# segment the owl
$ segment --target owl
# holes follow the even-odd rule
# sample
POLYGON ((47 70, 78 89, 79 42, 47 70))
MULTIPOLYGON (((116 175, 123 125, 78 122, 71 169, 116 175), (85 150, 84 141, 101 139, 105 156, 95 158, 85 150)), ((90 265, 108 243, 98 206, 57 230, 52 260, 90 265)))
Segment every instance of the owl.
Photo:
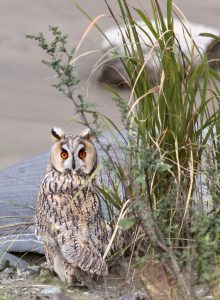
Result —
POLYGON ((49 161, 38 197, 36 212, 37 235, 43 240, 47 261, 51 270, 58 274, 61 280, 70 285, 78 284, 81 285, 86 285, 84 280, 86 274, 102 276, 107 275, 108 271, 107 265, 102 257, 107 247, 109 234, 106 229, 106 225, 101 208, 100 200, 96 192, 96 186, 95 179, 90 179, 97 166, 97 152, 88 134, 68 136, 60 129, 55 128, 51 131, 54 142, 51 148, 49 161))

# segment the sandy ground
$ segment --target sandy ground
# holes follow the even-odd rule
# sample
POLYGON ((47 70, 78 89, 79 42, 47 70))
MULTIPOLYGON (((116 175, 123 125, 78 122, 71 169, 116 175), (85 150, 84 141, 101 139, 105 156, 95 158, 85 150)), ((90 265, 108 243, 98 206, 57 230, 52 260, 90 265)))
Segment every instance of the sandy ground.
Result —
MULTIPOLYGON (((77 45, 84 31, 89 24, 88 19, 74 6, 74 1, 66 0, 0 0, 0 105, 0 137, 1 141, 0 152, 0 169, 13 164, 21 160, 42 152, 50 146, 50 130, 54 125, 61 126, 74 115, 72 103, 50 86, 53 82, 52 75, 47 67, 40 63, 44 55, 34 42, 25 38, 25 34, 29 33, 46 32, 49 25, 59 26, 63 32, 69 34, 69 39, 72 45, 77 45)), ((89 90, 85 84, 91 72, 92 68, 101 54, 97 53, 85 57, 78 61, 77 69, 81 82, 80 89, 88 101, 95 102, 101 112, 112 118, 115 122, 119 123, 119 116, 109 94, 97 80, 98 74, 94 74, 89 90)), ((219 0, 178 0, 174 1, 184 13, 189 20, 218 28, 219 24, 220 4, 219 0)), ((99 23, 104 28, 114 24, 103 0, 77 0, 78 4, 93 17, 102 14, 106 14, 99 23)), ((101 37, 99 32, 95 29, 90 32, 80 51, 98 50, 101 37)), ((68 132, 78 132, 81 128, 72 122, 68 127, 68 132)), ((141 1, 127 1, 138 6, 141 2, 145 8, 149 8, 149 0, 141 1)), ((109 1, 112 8, 117 11, 117 0, 109 1)))

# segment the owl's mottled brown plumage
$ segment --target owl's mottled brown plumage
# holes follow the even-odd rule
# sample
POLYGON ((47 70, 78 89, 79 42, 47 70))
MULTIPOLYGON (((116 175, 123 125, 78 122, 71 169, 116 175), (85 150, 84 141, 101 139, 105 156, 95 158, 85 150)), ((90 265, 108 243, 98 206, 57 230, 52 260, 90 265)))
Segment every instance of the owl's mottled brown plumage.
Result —
POLYGON ((95 180, 89 180, 90 176, 96 168, 97 164, 97 156, 95 147, 86 137, 80 136, 66 136, 58 130, 52 130, 52 133, 55 138, 55 142, 51 149, 51 156, 41 188, 38 198, 36 224, 37 222, 37 234, 43 239, 44 243, 47 260, 51 270, 56 272, 61 279, 69 284, 79 283, 84 284, 81 274, 86 273, 93 275, 106 275, 108 271, 106 263, 102 258, 108 242, 108 237, 105 222, 102 213, 99 199, 95 190, 95 180))

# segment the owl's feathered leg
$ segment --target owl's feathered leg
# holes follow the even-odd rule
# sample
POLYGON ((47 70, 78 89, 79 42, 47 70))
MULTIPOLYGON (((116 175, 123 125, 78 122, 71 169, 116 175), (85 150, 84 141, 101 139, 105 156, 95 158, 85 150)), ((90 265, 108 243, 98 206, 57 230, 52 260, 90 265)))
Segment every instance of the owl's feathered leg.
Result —
POLYGON ((63 264, 64 263, 65 281, 68 285, 73 285, 77 284, 77 281, 75 277, 74 276, 74 268, 66 262, 64 260, 63 264))
POLYGON ((86 285, 84 281, 81 277, 79 271, 77 267, 74 267, 67 262, 64 262, 64 267, 66 276, 66 280, 67 284, 71 285, 84 286, 86 285))
POLYGON ((48 266, 51 272, 55 272, 61 280, 67 283, 68 285, 77 284, 77 279, 75 275, 75 271, 73 267, 66 262, 65 261, 62 256, 53 246, 48 243, 45 242, 44 245, 46 258, 48 266))
POLYGON ((94 287, 94 283, 92 281, 91 277, 77 266, 75 266, 72 264, 68 263, 61 253, 58 249, 48 243, 45 243, 45 252, 48 265, 51 271, 56 273, 61 280, 71 286, 81 286, 94 287))
POLYGON ((54 250, 48 243, 44 243, 45 254, 48 266, 51 272, 55 272, 54 267, 54 250))
POLYGON ((83 286, 91 288, 95 288, 95 284, 91 277, 85 272, 80 269, 81 268, 75 267, 74 267, 67 262, 64 262, 64 266, 66 277, 66 283, 71 286, 73 285, 76 286, 83 286))

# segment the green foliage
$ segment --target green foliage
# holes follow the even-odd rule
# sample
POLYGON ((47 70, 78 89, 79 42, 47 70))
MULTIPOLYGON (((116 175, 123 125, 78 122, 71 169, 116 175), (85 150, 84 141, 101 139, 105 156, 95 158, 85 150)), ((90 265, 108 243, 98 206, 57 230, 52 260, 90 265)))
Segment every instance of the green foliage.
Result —
POLYGON ((143 269, 146 265, 150 258, 147 256, 142 256, 141 258, 137 259, 136 263, 133 265, 133 267, 135 270, 139 270, 143 269))
POLYGON ((49 60, 42 60, 43 63, 51 68, 55 72, 57 79, 58 83, 52 85, 57 89, 65 94, 66 96, 71 98, 72 90, 77 84, 79 81, 76 76, 75 67, 71 63, 74 53, 74 49, 68 50, 67 44, 67 40, 68 36, 62 34, 58 27, 54 27, 50 26, 49 29, 54 39, 49 43, 46 39, 43 33, 40 33, 36 35, 26 35, 26 37, 34 40, 38 42, 38 46, 44 50, 47 54, 49 56, 49 60))
MULTIPOLYGON (((48 58, 47 60, 45 59, 41 61, 50 68, 55 74, 54 79, 57 81, 51 85, 64 94, 67 98, 71 100, 74 106, 76 116, 81 116, 81 121, 84 126, 88 127, 95 136, 100 136, 102 129, 102 125, 99 121, 98 112, 97 112, 94 104, 88 103, 84 101, 83 96, 77 92, 79 80, 76 73, 75 67, 73 63, 75 52, 74 48, 69 49, 68 42, 68 36, 63 34, 57 27, 49 26, 49 30, 50 36, 51 41, 48 40, 42 32, 38 34, 29 34, 25 36, 37 42, 39 47, 45 52, 48 58), (93 118, 89 118, 90 115, 93 118)), ((76 117, 72 119, 78 119, 76 117)))
POLYGON ((123 230, 127 230, 133 227, 133 226, 136 222, 136 219, 134 218, 129 218, 128 217, 121 219, 119 222, 119 227, 123 230))
POLYGON ((199 277, 200 280, 203 281, 212 280, 218 278, 220 275, 220 271, 218 268, 218 257, 220 254, 220 219, 219 210, 212 214, 208 214, 202 213, 197 217, 195 219, 192 225, 192 233, 194 236, 194 240, 192 244, 192 254, 199 277))
POLYGON ((3 293, 5 294, 0 295, 0 300, 10 300, 11 298, 9 294, 7 293, 3 293))
MULTIPOLYGON (((190 55, 183 53, 180 46, 177 42, 173 29, 172 1, 167 1, 167 14, 165 19, 159 4, 157 0, 151 0, 153 21, 141 10, 137 8, 131 9, 125 0, 118 0, 125 29, 125 34, 121 31, 124 48, 122 58, 127 74, 127 80, 132 91, 128 108, 123 110, 122 116, 128 122, 127 143, 123 146, 124 160, 124 166, 121 162, 114 171, 114 177, 121 182, 121 189, 115 192, 115 196, 123 199, 121 208, 128 198, 132 203, 127 216, 121 220, 123 231, 131 232, 130 239, 134 239, 132 222, 129 220, 135 220, 135 224, 139 224, 140 234, 144 234, 153 248, 152 256, 162 259, 167 270, 172 272, 183 291, 184 300, 191 296, 191 286, 199 280, 211 280, 219 273, 214 263, 219 262, 219 214, 215 211, 209 214, 209 209, 205 209, 205 204, 208 200, 214 208, 219 202, 219 157, 220 111, 218 107, 219 90, 218 85, 220 79, 218 74, 209 68, 206 56, 199 53, 196 45, 189 45, 190 55), (132 14, 136 12, 151 32, 152 36, 145 32, 149 43, 153 48, 156 39, 157 45, 157 50, 155 54, 160 62, 160 69, 157 75, 160 80, 152 81, 144 65, 145 61, 141 46, 142 41, 138 35, 137 29, 144 31, 134 20, 132 14), (191 279, 189 284, 184 275, 185 270, 197 270, 196 277, 194 273, 188 274, 191 279), (196 65, 194 61, 194 51, 198 52, 200 63, 196 65)), ((111 11, 113 17, 119 25, 116 15, 111 11)), ((185 36, 190 34, 185 28, 185 36)), ((112 183, 112 192, 115 187, 112 183)))

